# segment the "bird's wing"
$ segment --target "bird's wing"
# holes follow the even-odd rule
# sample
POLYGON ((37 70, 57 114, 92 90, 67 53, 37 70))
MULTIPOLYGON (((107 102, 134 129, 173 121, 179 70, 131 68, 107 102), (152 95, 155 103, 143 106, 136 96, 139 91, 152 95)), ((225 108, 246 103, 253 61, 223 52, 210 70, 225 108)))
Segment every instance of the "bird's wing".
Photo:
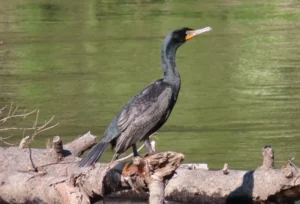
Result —
POLYGON ((170 100, 172 96, 172 90, 170 86, 161 81, 157 81, 146 88, 139 94, 132 99, 123 109, 120 114, 118 118, 118 126, 120 133, 118 140, 116 149, 123 150, 125 151, 129 146, 139 141, 150 131, 158 124, 158 122, 165 119, 164 117, 168 117, 169 112, 170 100))

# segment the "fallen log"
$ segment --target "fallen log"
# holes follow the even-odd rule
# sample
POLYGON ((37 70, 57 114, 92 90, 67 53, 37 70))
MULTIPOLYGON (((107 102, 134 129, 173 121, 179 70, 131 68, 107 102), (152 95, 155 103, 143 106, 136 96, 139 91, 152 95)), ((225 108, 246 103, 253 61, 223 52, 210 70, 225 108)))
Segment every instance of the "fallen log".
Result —
POLYGON ((82 152, 92 147, 96 141, 94 136, 89 133, 78 138, 69 144, 63 145, 62 141, 59 136, 54 137, 52 147, 48 149, 37 149, 25 148, 21 149, 17 147, 0 148, 0 203, 89 203, 104 199, 130 198, 149 199, 150 203, 163 203, 167 200, 182 203, 285 203, 293 203, 300 198, 300 176, 299 169, 290 162, 280 169, 274 169, 274 152, 270 146, 266 146, 263 151, 263 165, 255 170, 248 171, 230 170, 226 164, 222 170, 203 170, 196 168, 200 165, 184 164, 179 166, 184 157, 182 154, 173 152, 162 152, 142 158, 135 158, 131 161, 106 164, 97 163, 87 168, 78 168, 76 165, 82 152))
POLYGON ((182 154, 173 152, 165 152, 159 153, 142 158, 136 158, 132 161, 100 165, 99 163, 87 168, 78 168, 76 165, 80 159, 76 156, 95 144, 95 137, 89 133, 64 146, 61 140, 58 136, 54 137, 52 148, 48 149, 37 149, 25 148, 21 149, 16 147, 0 148, 0 199, 1 203, 62 203, 89 203, 94 200, 100 199, 109 193, 127 189, 132 189, 138 192, 150 192, 149 202, 159 204, 164 202, 163 193, 166 181, 170 179, 180 164, 184 157, 182 154), (157 189, 158 185, 161 188, 157 189))
MULTIPOLYGON (((197 168, 199 165, 184 164, 176 170, 176 173, 168 183, 165 189, 165 200, 172 201, 178 203, 216 204, 246 204, 259 203, 263 204, 267 203, 294 204, 296 200, 300 200, 300 173, 298 168, 290 161, 279 169, 274 169, 274 152, 270 146, 265 146, 263 150, 263 165, 254 170, 245 171, 239 170, 229 170, 227 163, 222 170, 209 170, 209 171, 197 168)), ((110 195, 111 199, 146 197, 146 195, 142 196, 130 191, 126 191, 115 195, 110 195)))

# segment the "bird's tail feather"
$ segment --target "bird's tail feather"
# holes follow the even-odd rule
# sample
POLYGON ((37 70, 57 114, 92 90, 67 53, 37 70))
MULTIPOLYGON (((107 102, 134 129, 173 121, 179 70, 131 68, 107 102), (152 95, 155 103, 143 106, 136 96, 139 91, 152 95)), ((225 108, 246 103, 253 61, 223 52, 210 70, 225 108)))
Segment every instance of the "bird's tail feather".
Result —
POLYGON ((77 166, 82 167, 89 166, 98 160, 101 156, 105 150, 107 146, 110 143, 103 143, 99 142, 96 146, 95 145, 85 158, 82 159, 77 165, 77 166))

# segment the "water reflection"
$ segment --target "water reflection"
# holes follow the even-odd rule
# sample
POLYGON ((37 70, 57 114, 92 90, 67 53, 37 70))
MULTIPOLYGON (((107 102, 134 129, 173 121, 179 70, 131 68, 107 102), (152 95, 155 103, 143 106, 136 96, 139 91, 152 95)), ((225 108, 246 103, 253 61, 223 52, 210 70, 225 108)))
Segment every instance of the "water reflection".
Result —
MULTIPOLYGON (((299 5, 296 1, 283 2, 278 0, 265 2, 255 1, 174 1, 101 1, 97 0, 77 1, 9 1, 0 0, 2 5, 0 9, 0 37, 5 43, 0 49, 0 94, 0 104, 8 104, 12 101, 32 110, 37 107, 41 109, 41 121, 54 115, 60 123, 59 127, 46 133, 37 140, 35 145, 42 147, 46 137, 59 134, 67 141, 90 130, 99 137, 114 116, 129 98, 153 81, 162 76, 160 65, 160 50, 163 37, 173 29, 185 26, 197 28, 209 25, 215 29, 208 35, 202 36, 181 48, 177 56, 177 62, 183 81, 179 100, 169 120, 159 133, 157 140, 159 151, 168 150, 180 151, 186 154, 187 161, 208 162, 210 167, 221 168, 224 162, 228 162, 232 168, 253 168, 260 164, 260 148, 269 143, 274 147, 278 164, 282 163, 292 156, 300 156, 297 143, 300 131, 299 108, 300 101, 299 88, 299 24, 300 14, 296 12, 299 5)), ((112 157, 109 150, 103 159, 107 161, 112 157)), ((17 134, 12 140, 19 141, 17 134)))

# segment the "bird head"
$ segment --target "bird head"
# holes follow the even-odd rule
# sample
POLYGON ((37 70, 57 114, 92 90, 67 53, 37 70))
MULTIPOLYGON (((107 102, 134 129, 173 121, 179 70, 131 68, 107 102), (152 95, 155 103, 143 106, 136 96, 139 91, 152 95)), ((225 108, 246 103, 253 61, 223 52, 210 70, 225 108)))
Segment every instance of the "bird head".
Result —
POLYGON ((177 41, 179 43, 183 43, 201 34, 212 30, 212 28, 211 27, 207 27, 199 29, 194 29, 186 27, 179 29, 172 32, 171 37, 172 35, 173 40, 177 41))

